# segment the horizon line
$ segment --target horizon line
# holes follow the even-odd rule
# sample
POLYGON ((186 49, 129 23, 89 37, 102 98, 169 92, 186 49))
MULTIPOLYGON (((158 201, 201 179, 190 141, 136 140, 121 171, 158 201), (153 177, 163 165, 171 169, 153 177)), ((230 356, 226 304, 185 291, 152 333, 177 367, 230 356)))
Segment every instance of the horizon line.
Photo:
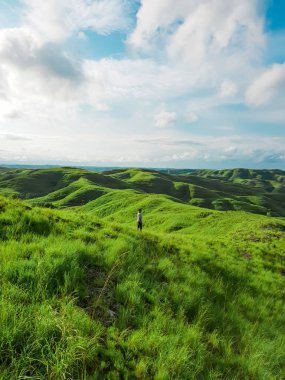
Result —
POLYGON ((182 167, 160 166, 139 166, 131 165, 127 166, 109 165, 76 164, 72 163, 54 164, 50 164, 20 163, 0 163, 0 168, 25 168, 29 169, 38 168, 67 168, 98 169, 113 169, 132 169, 155 170, 201 170, 211 170, 215 171, 226 170, 255 170, 259 171, 264 170, 285 171, 285 169, 275 168, 277 167, 267 168, 263 168, 245 167, 241 166, 221 168, 191 167, 182 167))

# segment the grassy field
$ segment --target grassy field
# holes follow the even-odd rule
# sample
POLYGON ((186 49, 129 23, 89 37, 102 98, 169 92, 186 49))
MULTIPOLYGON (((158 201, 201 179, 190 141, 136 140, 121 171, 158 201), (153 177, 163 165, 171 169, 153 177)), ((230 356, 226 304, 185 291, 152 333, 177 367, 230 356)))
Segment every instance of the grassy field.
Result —
MULTIPOLYGON (((244 379, 277 380, 285 378, 285 265, 285 220, 243 211, 218 211, 194 206, 186 197, 185 183, 191 189, 191 183, 180 180, 177 172, 173 177, 155 172, 132 170, 120 170, 99 174, 77 169, 1 171, 0 224, 0 379, 188 379, 244 379), (134 228, 137 207, 143 207, 144 227, 142 234, 134 228)), ((243 185, 228 184, 241 190, 243 185)), ((260 198, 258 192, 248 196, 260 198)))

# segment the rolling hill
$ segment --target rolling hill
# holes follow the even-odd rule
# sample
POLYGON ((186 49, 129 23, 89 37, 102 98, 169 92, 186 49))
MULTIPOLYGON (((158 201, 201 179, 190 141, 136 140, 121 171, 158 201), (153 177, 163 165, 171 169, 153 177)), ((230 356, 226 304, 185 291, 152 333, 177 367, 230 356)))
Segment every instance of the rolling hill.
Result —
POLYGON ((190 172, 161 173, 153 170, 119 169, 97 173, 83 169, 67 168, 28 170, 21 169, 13 170, 2 168, 0 172, 0 319, 0 379, 21 379, 192 379, 214 380, 223 379, 281 379, 285 377, 285 311, 284 300, 285 278, 285 231, 283 187, 284 172, 271 174, 265 181, 277 183, 273 189, 241 183, 231 176, 220 173, 190 172), (144 227, 142 232, 136 231, 135 218, 138 206, 143 209, 144 227), (277 217, 264 215, 269 207, 277 217))
POLYGON ((33 200, 34 204, 42 205, 51 207, 80 206, 111 192, 123 191, 128 190, 127 195, 131 191, 134 195, 140 193, 143 197, 147 194, 159 194, 171 197, 177 201, 187 204, 221 211, 240 210, 260 214, 269 214, 273 216, 285 216, 285 172, 278 170, 271 170, 257 171, 241 169, 234 170, 214 171, 174 171, 170 174, 153 170, 131 169, 119 169, 97 173, 82 169, 66 168, 53 169, 16 170, 2 169, 0 173, 0 194, 33 200))

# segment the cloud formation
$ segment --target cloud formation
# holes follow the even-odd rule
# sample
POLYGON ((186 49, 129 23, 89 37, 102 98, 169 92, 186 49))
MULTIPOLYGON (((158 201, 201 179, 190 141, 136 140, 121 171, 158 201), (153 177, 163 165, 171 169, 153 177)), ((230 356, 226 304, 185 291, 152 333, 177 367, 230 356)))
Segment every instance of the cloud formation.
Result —
POLYGON ((139 1, 123 0, 22 0, 20 24, 0 29, 0 131, 5 147, 2 159, 44 161, 104 162, 145 163, 151 166, 153 162, 164 164, 171 161, 189 166, 197 160, 200 164, 242 159, 257 163, 259 159, 284 163, 284 151, 276 139, 282 140, 284 134, 279 128, 284 125, 285 64, 265 61, 267 42, 274 38, 265 31, 265 13, 258 0, 233 0, 229 2, 222 0, 143 0, 139 1), (104 44, 116 44, 118 37, 123 48, 119 56, 99 53, 100 49, 104 52, 104 44), (33 136, 33 141, 27 140, 22 136, 33 136), (268 131, 268 125, 274 129, 271 135, 268 131), (236 141, 232 135, 240 136, 236 141))
POLYGON ((130 6, 129 1, 123 0, 98 0, 94 1, 84 0, 51 0, 47 1, 29 0, 24 0, 26 7, 26 15, 25 19, 27 26, 31 28, 42 40, 49 42, 56 42, 64 40, 74 33, 81 29, 91 29, 101 34, 108 34, 117 30, 124 30, 129 26, 130 20, 128 14, 130 6))
POLYGON ((254 61, 258 59, 260 50, 265 46, 265 36, 263 31, 264 21, 264 16, 258 12, 257 0, 235 0, 228 2, 221 0, 203 0, 198 2, 194 0, 157 0, 154 5, 153 0, 142 0, 142 4, 137 16, 137 26, 128 39, 128 44, 136 50, 154 53, 163 49, 166 56, 170 59, 186 63, 197 70, 201 65, 210 71, 208 75, 212 74, 210 66, 215 70, 219 64, 223 63, 222 69, 224 74, 234 72, 242 65, 248 65, 250 60, 254 61))
POLYGON ((273 102, 282 103, 283 106, 285 106, 285 102, 284 98, 285 92, 285 63, 281 64, 275 64, 271 67, 265 71, 256 79, 253 82, 248 89, 246 93, 246 99, 248 103, 253 106, 261 106, 273 102))
POLYGON ((170 125, 176 121, 177 116, 175 112, 171 112, 163 111, 155 115, 154 118, 155 126, 159 128, 164 128, 170 125))

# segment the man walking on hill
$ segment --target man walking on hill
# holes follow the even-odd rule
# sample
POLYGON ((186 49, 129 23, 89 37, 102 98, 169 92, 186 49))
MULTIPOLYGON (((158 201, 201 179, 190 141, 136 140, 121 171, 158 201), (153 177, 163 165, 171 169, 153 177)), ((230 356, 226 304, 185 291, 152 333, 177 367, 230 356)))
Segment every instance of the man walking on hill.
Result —
POLYGON ((141 232, 142 228, 142 209, 139 209, 137 215, 137 230, 138 228, 141 232))

